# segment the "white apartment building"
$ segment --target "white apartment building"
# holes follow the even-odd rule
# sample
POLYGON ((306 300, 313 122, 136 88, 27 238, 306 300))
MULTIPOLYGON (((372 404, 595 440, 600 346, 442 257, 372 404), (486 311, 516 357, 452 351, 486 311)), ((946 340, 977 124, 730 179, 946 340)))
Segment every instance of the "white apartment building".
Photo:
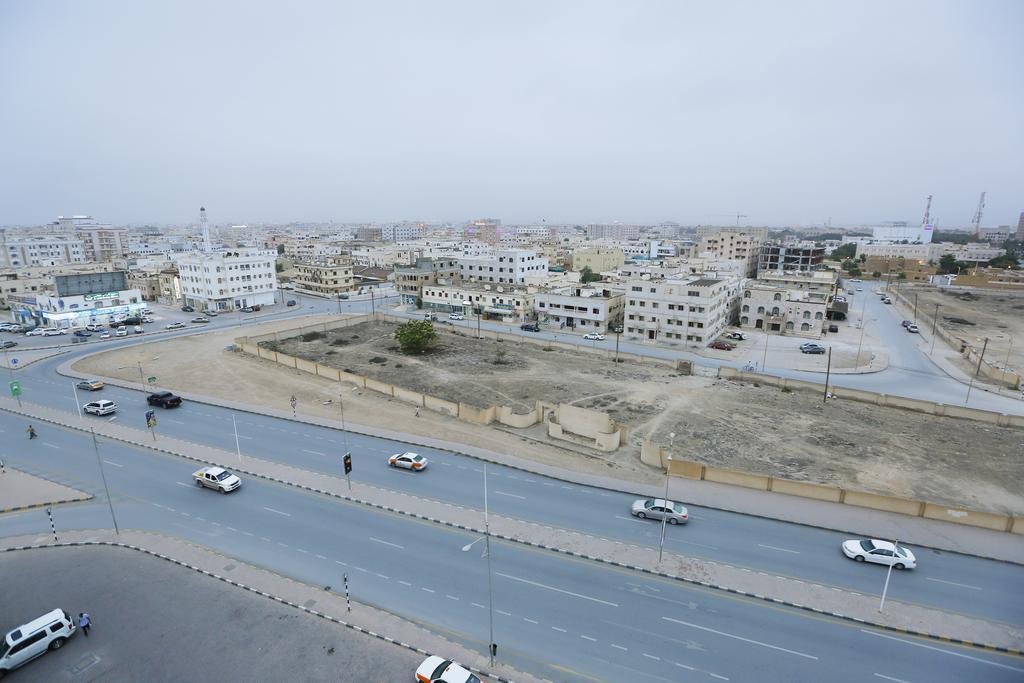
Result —
POLYGON ((128 228, 112 227, 108 225, 81 225, 76 228, 76 236, 84 242, 85 253, 87 260, 96 262, 109 261, 128 253, 128 228))
POLYGON ((797 290, 804 290, 822 293, 828 296, 834 295, 836 291, 839 275, 835 270, 817 270, 815 271, 771 271, 762 273, 757 277, 758 282, 772 284, 776 286, 797 290))
POLYGON ((84 243, 80 240, 58 237, 25 237, 8 240, 0 230, 0 267, 18 268, 23 267, 41 267, 56 266, 86 262, 84 243))
POLYGON ((440 281, 436 284, 424 284, 422 290, 422 299, 423 309, 443 315, 453 312, 462 314, 469 318, 478 314, 485 320, 497 320, 509 323, 521 322, 533 316, 535 292, 530 288, 505 285, 496 285, 477 283, 462 283, 456 284, 440 281), (471 302, 470 307, 463 304, 467 301, 471 302))
POLYGON ((751 277, 756 274, 762 241, 759 237, 744 232, 729 230, 723 230, 716 233, 706 235, 702 237, 696 249, 696 255, 742 261, 745 265, 745 273, 751 277))
POLYGON ((424 225, 416 223, 402 223, 398 224, 388 224, 381 227, 381 238, 383 241, 392 242, 417 239, 424 231, 424 225))
POLYGON ((351 255, 354 266, 391 269, 395 266, 407 265, 415 262, 416 258, 420 255, 418 250, 406 247, 388 246, 378 247, 360 247, 351 249, 351 255))
POLYGON ((855 257, 865 256, 869 258, 903 258, 909 260, 927 261, 930 257, 931 244, 901 244, 889 242, 880 243, 857 243, 855 257))
POLYGON ((625 240, 638 239, 640 232, 640 225, 612 224, 591 224, 584 227, 586 238, 592 240, 606 238, 620 240, 625 240))
POLYGON ((346 246, 342 244, 334 244, 318 240, 290 240, 284 243, 284 256, 294 261, 311 262, 318 261, 345 254, 347 250, 346 246))
POLYGON ((1005 254, 1005 249, 990 247, 988 243, 978 242, 963 244, 948 242, 926 244, 907 244, 881 243, 857 244, 856 258, 863 254, 869 258, 881 258, 913 260, 938 263, 943 255, 952 254, 958 261, 976 263, 983 263, 1005 254))
POLYGON ((598 286, 579 285, 535 293, 534 298, 534 311, 539 322, 590 332, 604 333, 612 326, 618 326, 621 322, 625 307, 624 290, 598 286))
POLYGON ((548 273, 548 259, 536 255, 535 251, 523 249, 497 249, 492 255, 476 257, 463 257, 458 259, 461 278, 466 281, 499 284, 522 285, 525 277, 548 273))
POLYGON ((745 288, 740 306, 739 321, 741 326, 752 326, 756 329, 771 333, 817 338, 821 336, 827 323, 827 312, 829 296, 823 292, 794 289, 757 281, 750 281, 745 288))
POLYGON ((175 257, 185 303, 199 310, 228 311, 255 305, 269 305, 275 303, 277 286, 275 267, 277 256, 276 250, 251 249, 191 253, 175 257))
POLYGON ((934 230, 934 226, 930 224, 926 225, 908 225, 876 226, 872 227, 872 233, 873 239, 877 241, 898 242, 905 241, 911 243, 919 243, 926 244, 931 243, 934 230))
POLYGON ((638 341, 676 343, 690 343, 694 345, 704 345, 714 340, 733 319, 740 294, 741 278, 708 278, 697 276, 683 276, 676 278, 627 282, 624 330, 626 337, 638 341))

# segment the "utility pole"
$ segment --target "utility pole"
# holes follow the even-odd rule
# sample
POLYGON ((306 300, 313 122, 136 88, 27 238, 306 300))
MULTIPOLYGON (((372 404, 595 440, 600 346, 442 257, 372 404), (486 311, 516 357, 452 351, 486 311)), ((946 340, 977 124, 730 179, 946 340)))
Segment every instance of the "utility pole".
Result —
POLYGON ((823 396, 823 403, 827 402, 827 400, 829 393, 828 389, 829 385, 830 377, 831 355, 831 345, 828 349, 826 379, 823 396))
POLYGON ((764 373, 766 372, 766 363, 768 348, 768 344, 769 336, 766 325, 764 329, 765 333, 765 344, 761 372, 764 373))
POLYGON ((940 304, 935 304, 935 311, 933 317, 932 339, 931 348, 928 354, 931 356, 934 350, 936 334, 938 311, 940 307, 940 304))
POLYGON ((972 222, 974 226, 974 233, 975 237, 980 237, 981 222, 984 208, 985 208, 985 204, 986 192, 983 191, 980 196, 979 202, 975 213, 972 222))
POLYGON ((863 300, 861 319, 861 332, 858 345, 858 350, 855 363, 855 369, 859 366, 859 362, 866 325, 866 311, 867 297, 865 296, 863 300))
POLYGON ((100 470, 106 495, 116 534, 119 535, 119 530, 111 500, 103 466, 99 452, 97 438, 94 429, 90 427, 95 452, 100 470))
POLYGON ((914 311, 913 320, 916 324, 917 321, 918 301, 918 294, 919 293, 915 292, 914 297, 914 311))
POLYGON ((980 372, 980 368, 986 351, 989 338, 985 337, 984 341, 983 348, 979 357, 975 373, 972 376, 968 388, 965 400, 964 407, 967 407, 971 390, 973 386, 974 380, 980 372))

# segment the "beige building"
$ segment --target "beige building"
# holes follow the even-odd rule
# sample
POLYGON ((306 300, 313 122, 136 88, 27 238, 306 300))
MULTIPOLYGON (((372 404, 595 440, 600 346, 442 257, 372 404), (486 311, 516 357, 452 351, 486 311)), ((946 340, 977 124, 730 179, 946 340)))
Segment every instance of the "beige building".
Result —
POLYGON ((745 273, 752 277, 756 274, 762 241, 759 237, 745 232, 729 230, 723 230, 716 233, 703 236, 696 250, 698 255, 713 258, 721 258, 742 261, 745 265, 745 273))
POLYGON ((413 266, 395 266, 394 271, 395 286, 403 304, 417 304, 422 294, 423 285, 435 284, 442 279, 450 281, 457 277, 459 270, 458 260, 454 258, 418 258, 413 266))
POLYGON ((835 294, 839 277, 838 271, 827 270, 803 271, 763 272, 758 276, 757 281, 789 289, 813 291, 825 294, 830 296, 835 294))
POLYGON ((809 337, 820 337, 827 322, 827 311, 830 296, 822 292, 803 289, 791 289, 758 281, 751 281, 744 290, 739 315, 740 326, 748 326, 771 333, 809 337))
POLYGON ((139 290, 143 301, 157 301, 159 296, 160 290, 159 275, 156 273, 152 273, 141 271, 128 272, 127 278, 129 288, 134 288, 139 290))
POLYGON ((338 295, 353 289, 355 282, 352 260, 346 257, 338 257, 314 263, 295 263, 294 268, 295 273, 293 283, 297 292, 323 297, 334 298, 338 295))
POLYGON ((460 313, 469 318, 480 314, 483 320, 497 320, 511 323, 523 321, 533 317, 535 291, 531 288, 520 286, 473 283, 449 284, 443 281, 436 284, 424 285, 422 292, 423 310, 445 315, 452 312, 460 313), (464 305, 465 300, 472 303, 468 306, 464 305))
POLYGON ((643 280, 626 283, 624 335, 636 341, 698 344, 703 345, 714 340, 732 320, 742 281, 739 277, 711 278, 696 276, 681 276, 670 279, 643 280))
POLYGON ((585 247, 573 250, 571 268, 575 271, 581 271, 588 266, 593 273, 599 273, 616 270, 622 267, 625 262, 624 251, 620 248, 598 247, 585 247))
POLYGON ((606 332, 611 327, 620 325, 625 309, 624 290, 604 287, 598 282, 596 286, 582 285, 540 292, 534 295, 534 310, 539 321, 586 332, 606 332))

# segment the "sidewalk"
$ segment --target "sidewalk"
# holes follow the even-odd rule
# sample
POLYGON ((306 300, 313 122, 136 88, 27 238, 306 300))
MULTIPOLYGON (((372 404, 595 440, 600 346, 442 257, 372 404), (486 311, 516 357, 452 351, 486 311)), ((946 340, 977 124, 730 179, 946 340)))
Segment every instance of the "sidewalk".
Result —
POLYGON ((504 683, 538 683, 542 680, 500 664, 489 670, 487 656, 459 645, 399 617, 354 601, 351 611, 347 611, 345 596, 339 594, 337 588, 330 590, 314 587, 214 552, 200 546, 162 535, 138 531, 123 531, 118 535, 108 530, 81 530, 61 533, 61 543, 51 543, 48 536, 36 535, 5 538, 0 544, 0 552, 14 552, 30 548, 48 548, 81 545, 103 545, 124 548, 131 552, 144 552, 213 578, 243 590, 247 590, 302 611, 424 655, 438 654, 457 661, 492 680, 504 683))
POLYGON ((0 514, 14 511, 93 499, 92 495, 48 480, 38 476, 28 474, 3 465, 0 469, 0 514))
MULTIPOLYGON (((879 615, 876 597, 703 560, 668 552, 660 564, 655 549, 492 514, 490 518, 491 534, 498 538, 696 584, 898 631, 1014 652, 1024 648, 1024 633, 1007 625, 894 601, 891 610, 879 615)), ((235 453, 162 435, 154 445, 146 431, 107 422, 95 425, 96 433, 142 448, 149 448, 195 461, 223 466, 239 472, 360 504, 480 534, 484 533, 481 511, 355 482, 349 489, 344 479, 247 456, 240 460, 235 453)), ((32 406, 33 417, 80 430, 75 417, 50 408, 32 406)))

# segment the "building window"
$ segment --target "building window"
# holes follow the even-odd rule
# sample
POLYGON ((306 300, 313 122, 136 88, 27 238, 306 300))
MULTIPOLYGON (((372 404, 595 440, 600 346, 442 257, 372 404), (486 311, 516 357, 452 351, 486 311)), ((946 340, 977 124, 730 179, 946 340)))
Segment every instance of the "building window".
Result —
POLYGON ((786 331, 792 331, 794 328, 794 322, 790 321, 786 323, 785 327, 786 331))
POLYGON ((805 332, 810 330, 810 325, 807 323, 802 323, 801 327, 801 331, 805 332))
POLYGON ((810 319, 811 315, 811 312, 806 310, 805 310, 802 317, 805 319, 810 319))
POLYGON ((759 306, 757 310, 757 313, 760 314, 764 314, 765 312, 765 307, 763 306, 759 306))
POLYGON ((744 298, 750 298, 751 296, 751 292, 749 291, 745 291, 744 294, 744 298))
POLYGON ((776 301, 781 301, 782 297, 780 293, 776 293, 775 295, 774 293, 773 300, 776 301))

